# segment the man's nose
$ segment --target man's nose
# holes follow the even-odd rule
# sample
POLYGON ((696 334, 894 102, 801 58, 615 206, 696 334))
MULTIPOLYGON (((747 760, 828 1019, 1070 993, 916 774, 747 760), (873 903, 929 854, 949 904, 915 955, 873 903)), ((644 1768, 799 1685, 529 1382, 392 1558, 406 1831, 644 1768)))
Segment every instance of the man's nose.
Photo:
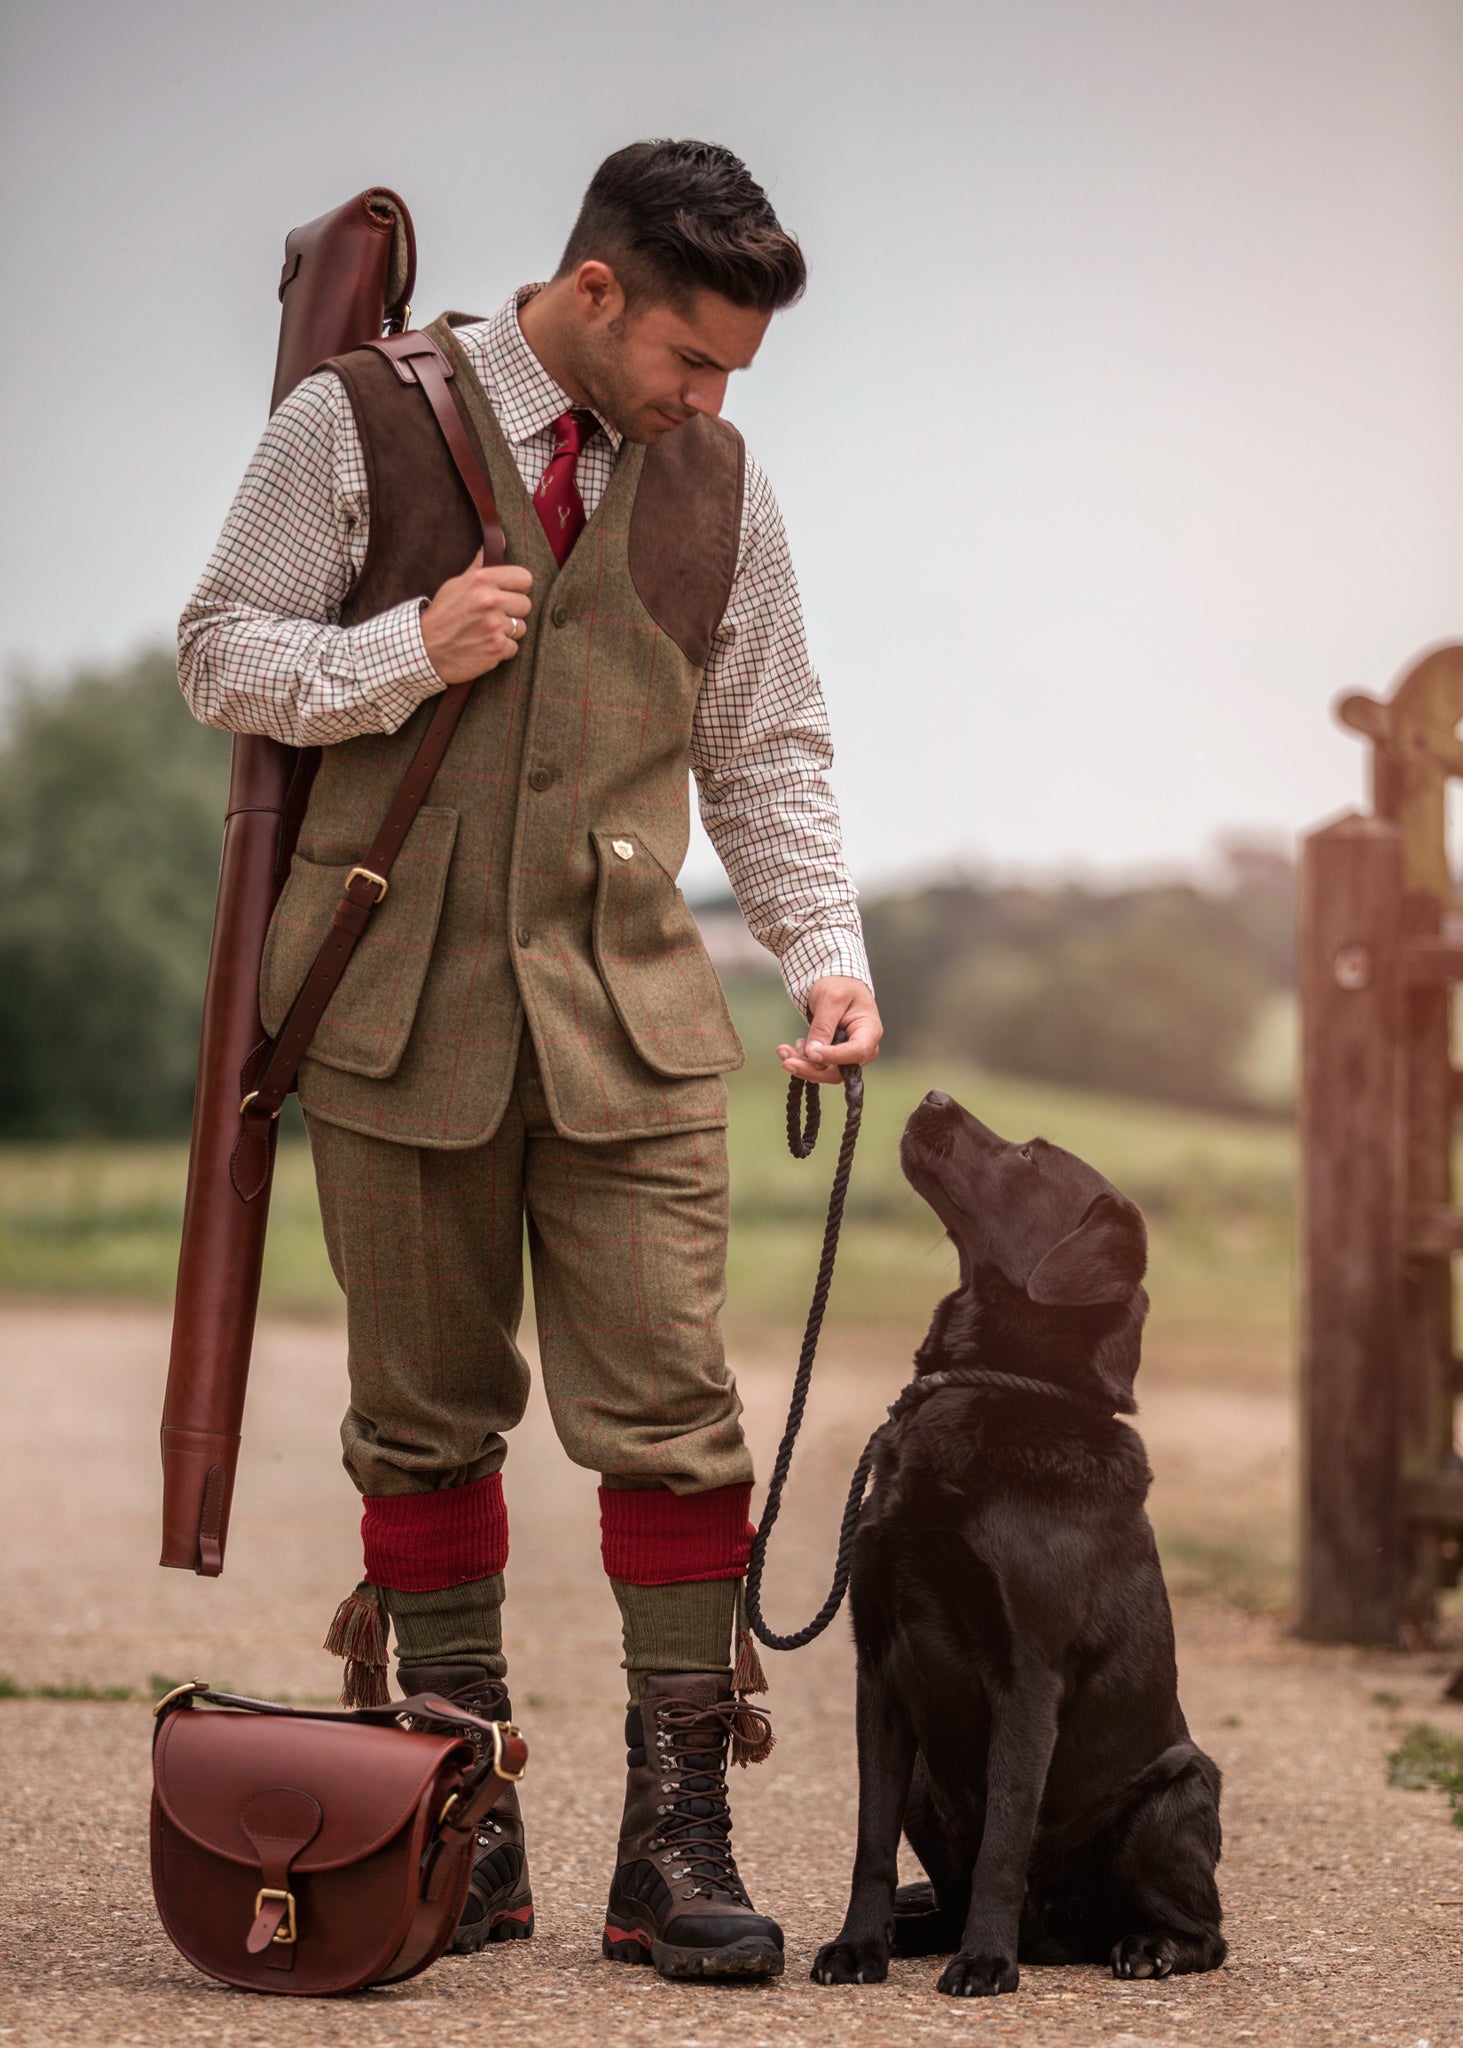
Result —
POLYGON ((714 378, 698 377, 695 383, 683 389, 682 402, 690 410, 718 418, 724 405, 727 386, 727 376, 723 374, 714 378))

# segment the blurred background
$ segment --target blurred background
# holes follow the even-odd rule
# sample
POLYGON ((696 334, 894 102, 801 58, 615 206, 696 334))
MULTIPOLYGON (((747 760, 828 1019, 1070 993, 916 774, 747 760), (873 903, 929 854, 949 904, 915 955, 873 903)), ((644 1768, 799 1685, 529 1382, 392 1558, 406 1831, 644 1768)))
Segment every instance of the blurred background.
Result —
MULTIPOLYGON (((952 1265, 936 1225, 897 1174, 896 1132, 924 1088, 946 1086, 1007 1134, 1041 1133, 1086 1155, 1146 1208, 1153 1239, 1148 1377, 1273 1404, 1290 1385, 1295 835, 1361 797, 1363 751, 1328 716, 1343 688, 1381 692, 1422 646, 1457 633, 1463 528, 1463 270, 1455 257, 1463 190, 1463 13, 1453 0, 918 0, 898 11, 790 0, 720 9, 656 0, 518 10, 443 0, 426 14, 380 4, 57 5, 5 15, 0 135, 12 275, 0 432, 0 1291, 167 1301, 171 1292, 229 740, 191 724, 177 693, 170 637, 262 424, 274 361, 277 273, 285 232, 373 182, 406 197, 419 234, 418 322, 449 305, 484 312, 553 269, 586 180, 603 154, 636 136, 702 134, 743 154, 808 254, 812 283, 727 400, 782 500, 838 744, 837 783, 886 1023, 831 1312, 844 1362, 887 1374, 891 1395, 952 1265)), ((698 838, 686 874, 750 1054, 732 1083, 735 1216, 729 1330, 742 1355, 792 1360, 814 1265, 832 1147, 800 1167, 783 1150, 777 1042, 794 1023, 773 967, 745 937, 709 847, 698 838)), ((1278 1444, 1257 1491, 1213 1513, 1175 1502, 1161 1531, 1170 1572, 1249 1607, 1288 1599, 1290 1452, 1278 1444)), ((277 1181, 265 1307, 283 1315, 340 1313, 318 1234, 307 1155, 291 1130, 277 1181)))

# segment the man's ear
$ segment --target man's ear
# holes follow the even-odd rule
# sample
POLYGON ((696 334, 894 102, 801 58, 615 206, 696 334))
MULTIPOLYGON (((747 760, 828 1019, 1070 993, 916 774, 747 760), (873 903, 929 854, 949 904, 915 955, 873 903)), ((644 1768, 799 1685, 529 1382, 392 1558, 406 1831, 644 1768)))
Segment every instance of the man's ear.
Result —
POLYGON ((1041 1305, 1083 1307, 1115 1303, 1128 1298, 1141 1282, 1146 1266, 1146 1231, 1141 1213, 1130 1200, 1107 1190, 1093 1199, 1077 1228, 1051 1248, 1038 1263, 1025 1285, 1029 1300, 1041 1305))

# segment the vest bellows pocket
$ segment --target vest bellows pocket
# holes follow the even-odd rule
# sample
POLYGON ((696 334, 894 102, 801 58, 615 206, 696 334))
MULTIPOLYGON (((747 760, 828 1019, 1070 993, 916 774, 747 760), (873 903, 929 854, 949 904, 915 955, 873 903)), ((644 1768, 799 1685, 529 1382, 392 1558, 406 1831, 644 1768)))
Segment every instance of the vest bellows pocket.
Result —
POLYGON ((625 1031, 641 1059, 655 1072, 670 1077, 708 1076, 740 1068, 745 1056, 720 984, 693 917, 677 884, 637 831, 618 832, 606 829, 592 833, 599 865, 592 937, 597 970, 625 1031))
MULTIPOLYGON (((437 932, 458 824, 456 809, 425 805, 419 812, 391 869, 387 894, 375 909, 311 1042, 307 1058, 330 1068, 382 1080, 396 1072, 410 1035, 437 932)), ((275 1034, 325 939, 354 861, 321 862, 297 852, 268 932, 261 966, 260 1011, 266 1031, 275 1034)))

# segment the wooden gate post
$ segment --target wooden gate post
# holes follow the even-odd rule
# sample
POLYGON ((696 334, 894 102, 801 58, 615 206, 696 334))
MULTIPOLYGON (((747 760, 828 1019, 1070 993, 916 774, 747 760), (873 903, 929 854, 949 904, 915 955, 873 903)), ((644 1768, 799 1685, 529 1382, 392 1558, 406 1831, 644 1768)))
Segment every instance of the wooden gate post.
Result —
POLYGON ((1301 1431, 1300 1634, 1319 1641, 1395 1642, 1402 1617, 1406 1575, 1401 1527, 1397 1383, 1404 1324, 1403 1275, 1407 1206, 1402 954, 1405 881, 1403 831, 1392 823, 1353 814, 1310 835, 1303 844, 1300 908, 1301 1081, 1300 1105, 1301 1431))

